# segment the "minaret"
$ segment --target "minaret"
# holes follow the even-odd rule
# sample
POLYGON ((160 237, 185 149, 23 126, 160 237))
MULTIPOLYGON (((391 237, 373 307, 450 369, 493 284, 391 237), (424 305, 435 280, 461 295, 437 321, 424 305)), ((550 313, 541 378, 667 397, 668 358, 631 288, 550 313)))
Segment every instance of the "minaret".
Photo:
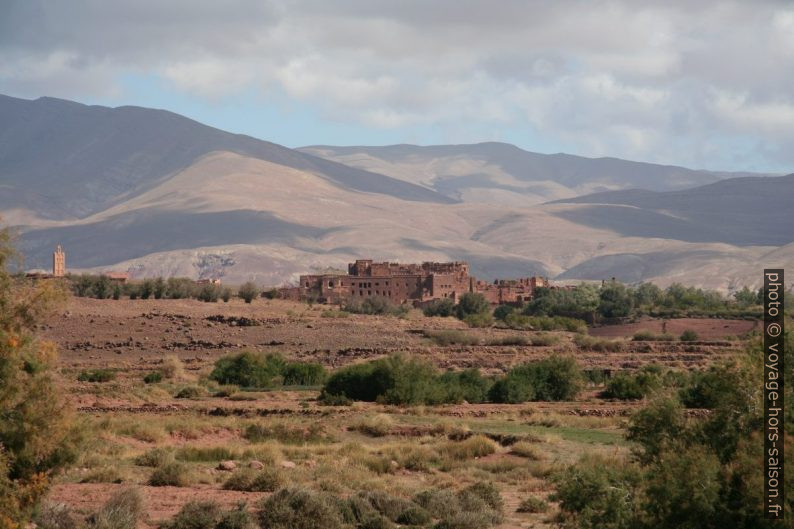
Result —
POLYGON ((66 272, 66 255, 61 246, 62 245, 58 245, 56 249, 53 253, 53 271, 52 273, 54 277, 61 277, 65 276, 66 272))

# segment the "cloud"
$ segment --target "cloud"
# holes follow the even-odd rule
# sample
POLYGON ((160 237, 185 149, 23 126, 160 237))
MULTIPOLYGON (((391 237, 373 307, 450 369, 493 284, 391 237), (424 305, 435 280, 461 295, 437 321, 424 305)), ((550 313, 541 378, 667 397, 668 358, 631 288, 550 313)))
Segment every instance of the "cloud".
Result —
POLYGON ((508 0, 496 3, 476 0, 403 1, 353 0, 234 0, 223 2, 184 0, 165 2, 150 0, 47 2, 40 0, 8 0, 0 8, 0 91, 28 97, 47 95, 77 98, 118 94, 124 74, 152 75, 166 80, 176 90, 211 100, 256 91, 277 90, 296 102, 317 108, 325 119, 361 127, 403 131, 406 138, 416 138, 421 127, 477 131, 529 128, 584 155, 608 155, 710 167, 782 168, 794 164, 794 90, 794 8, 782 1, 631 2, 627 0, 555 2, 508 0))

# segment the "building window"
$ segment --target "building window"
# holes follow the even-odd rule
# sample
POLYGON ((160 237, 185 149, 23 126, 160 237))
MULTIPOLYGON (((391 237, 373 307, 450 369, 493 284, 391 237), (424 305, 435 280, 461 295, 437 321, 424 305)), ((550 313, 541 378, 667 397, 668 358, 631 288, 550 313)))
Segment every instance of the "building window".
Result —
POLYGON ((333 281, 329 281, 328 283, 328 287, 332 287, 331 288, 334 286, 334 282, 333 281))

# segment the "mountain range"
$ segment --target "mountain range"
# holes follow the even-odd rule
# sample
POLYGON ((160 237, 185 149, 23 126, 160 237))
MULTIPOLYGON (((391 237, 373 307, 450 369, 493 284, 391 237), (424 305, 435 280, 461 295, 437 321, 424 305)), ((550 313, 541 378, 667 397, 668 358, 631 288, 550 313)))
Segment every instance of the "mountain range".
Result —
POLYGON ((508 144, 491 142, 470 145, 358 147, 313 146, 295 149, 213 128, 167 111, 135 107, 106 108, 51 98, 28 100, 0 96, 0 216, 19 233, 18 247, 25 255, 27 268, 47 268, 54 245, 63 244, 70 269, 129 271, 134 277, 161 275, 220 277, 231 284, 251 279, 268 286, 293 281, 301 272, 344 268, 348 261, 361 257, 408 262, 428 260, 468 260, 475 275, 485 279, 540 274, 563 280, 616 278, 627 281, 681 282, 726 290, 760 283, 762 268, 794 265, 793 207, 794 177, 705 171, 615 159, 532 153, 508 144))

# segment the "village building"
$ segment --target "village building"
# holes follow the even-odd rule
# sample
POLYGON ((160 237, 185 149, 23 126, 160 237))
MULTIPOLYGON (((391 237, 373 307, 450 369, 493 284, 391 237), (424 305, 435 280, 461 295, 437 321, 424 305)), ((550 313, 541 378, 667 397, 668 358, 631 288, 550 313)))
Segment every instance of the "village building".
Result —
POLYGON ((53 256, 52 277, 64 277, 66 274, 66 255, 62 248, 60 244, 56 246, 56 250, 53 252, 53 256))
POLYGON ((284 298, 310 300, 322 303, 344 303, 348 301, 370 297, 384 297, 396 304, 410 303, 418 306, 437 299, 450 299, 457 302, 463 294, 470 292, 481 292, 492 304, 517 303, 530 300, 536 287, 549 285, 545 278, 532 277, 515 280, 498 280, 493 283, 478 281, 470 274, 467 262, 426 262, 419 264, 405 264, 386 262, 375 262, 369 259, 362 259, 348 265, 348 274, 317 274, 300 276, 299 286, 281 290, 284 298))

